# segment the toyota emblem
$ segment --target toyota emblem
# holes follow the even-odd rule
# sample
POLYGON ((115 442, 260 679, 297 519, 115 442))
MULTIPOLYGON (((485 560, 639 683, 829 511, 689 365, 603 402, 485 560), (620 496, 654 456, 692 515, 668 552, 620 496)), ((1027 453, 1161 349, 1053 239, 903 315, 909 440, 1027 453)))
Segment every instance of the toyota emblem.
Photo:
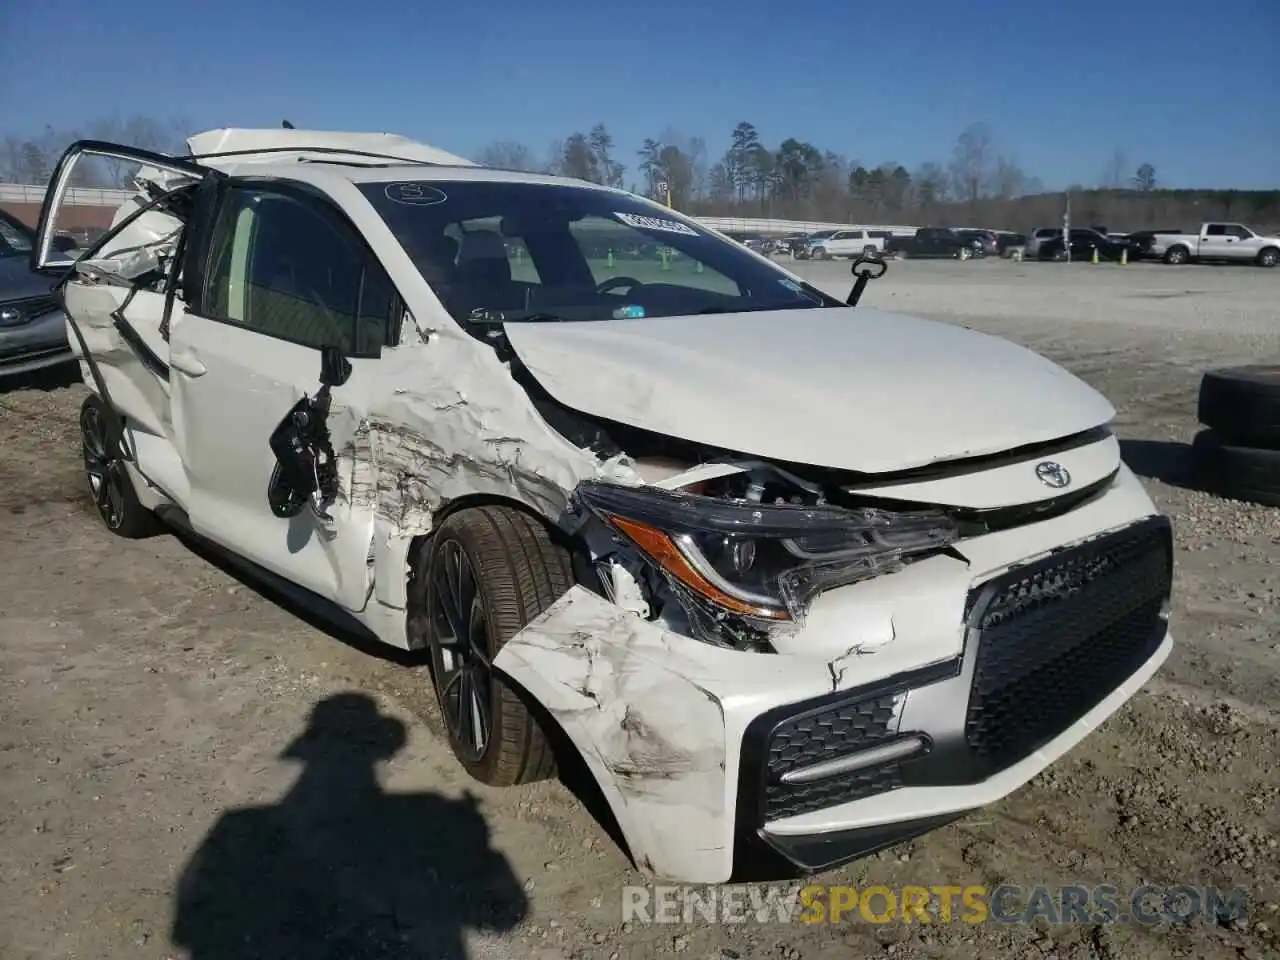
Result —
POLYGON ((1057 489, 1064 488, 1070 484, 1071 478, 1069 471, 1061 465, 1052 461, 1043 461, 1036 465, 1035 472, 1038 479, 1047 486, 1057 489))

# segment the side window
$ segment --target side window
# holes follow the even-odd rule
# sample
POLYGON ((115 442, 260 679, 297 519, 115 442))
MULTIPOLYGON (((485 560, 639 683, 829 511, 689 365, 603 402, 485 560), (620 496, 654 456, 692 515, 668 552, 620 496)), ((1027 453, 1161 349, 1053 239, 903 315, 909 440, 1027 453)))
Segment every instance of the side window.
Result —
POLYGON ((1227 236, 1227 227, 1222 224, 1209 224, 1206 230, 1206 236, 1227 236))
POLYGON ((211 317, 241 325, 263 334, 310 347, 336 346, 352 356, 372 356, 387 340, 395 294, 388 277, 341 221, 323 206, 323 200, 268 188, 237 188, 221 209, 213 238, 204 307, 211 317))
POLYGON ((1227 235, 1240 239, 1251 239, 1252 235, 1248 229, 1240 225, 1232 225, 1227 228, 1227 235))
POLYGON ((6 255, 11 253, 15 255, 30 252, 32 245, 28 237, 16 227, 8 222, 4 217, 0 217, 0 255, 6 255))

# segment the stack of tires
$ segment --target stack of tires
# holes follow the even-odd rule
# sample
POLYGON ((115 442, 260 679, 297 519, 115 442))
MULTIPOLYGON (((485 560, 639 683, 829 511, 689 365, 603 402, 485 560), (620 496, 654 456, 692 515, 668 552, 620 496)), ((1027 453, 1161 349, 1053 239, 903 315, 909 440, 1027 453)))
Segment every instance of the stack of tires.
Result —
POLYGON ((1202 378, 1198 406, 1198 420, 1207 428, 1196 435, 1192 447, 1192 460, 1197 484, 1203 489, 1227 498, 1280 507, 1280 365, 1226 368, 1210 371, 1202 378))

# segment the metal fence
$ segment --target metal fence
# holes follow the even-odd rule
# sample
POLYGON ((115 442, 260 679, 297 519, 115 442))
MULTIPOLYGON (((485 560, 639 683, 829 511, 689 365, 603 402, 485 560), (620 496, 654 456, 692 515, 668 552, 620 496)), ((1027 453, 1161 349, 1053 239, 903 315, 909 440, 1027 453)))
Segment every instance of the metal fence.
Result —
MULTIPOLYGON (((82 206, 104 206, 117 207, 131 197, 136 196, 135 191, 124 189, 74 187, 68 189, 64 202, 71 205, 82 206)), ((46 187, 42 185, 0 183, 0 201, 18 203, 42 204, 45 198, 46 187)))

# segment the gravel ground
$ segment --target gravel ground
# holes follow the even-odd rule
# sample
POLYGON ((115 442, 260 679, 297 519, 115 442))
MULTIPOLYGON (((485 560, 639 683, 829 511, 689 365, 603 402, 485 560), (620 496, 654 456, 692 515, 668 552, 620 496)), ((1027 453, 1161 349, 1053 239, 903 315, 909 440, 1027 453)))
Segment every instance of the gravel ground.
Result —
MULTIPOLYGON (((0 958, 324 957, 637 958, 673 954, 699 958, 999 957, 1072 959, 1273 958, 1280 949, 1280 723, 1280 511, 1222 501, 1182 486, 1198 376, 1206 367, 1280 356, 1280 271, 1193 267, 908 262, 872 284, 863 303, 967 324, 1039 348, 1103 390, 1117 406, 1126 455, 1177 528, 1176 652, 1154 681, 1102 729, 1031 785, 978 816, 821 878, 823 883, 877 884, 1212 884, 1251 890, 1248 922, 1220 925, 1010 927, 997 924, 621 924, 622 886, 642 882, 574 793, 558 782, 505 792, 480 788, 460 774, 442 738, 421 663, 359 648, 172 537, 127 544, 98 525, 81 487, 75 421, 83 386, 26 382, 0 394, 0 508, 8 523, 0 542, 0 583, 11 608, 0 632, 0 958)), ((799 271, 840 295, 848 290, 847 264, 797 264, 799 271)))

